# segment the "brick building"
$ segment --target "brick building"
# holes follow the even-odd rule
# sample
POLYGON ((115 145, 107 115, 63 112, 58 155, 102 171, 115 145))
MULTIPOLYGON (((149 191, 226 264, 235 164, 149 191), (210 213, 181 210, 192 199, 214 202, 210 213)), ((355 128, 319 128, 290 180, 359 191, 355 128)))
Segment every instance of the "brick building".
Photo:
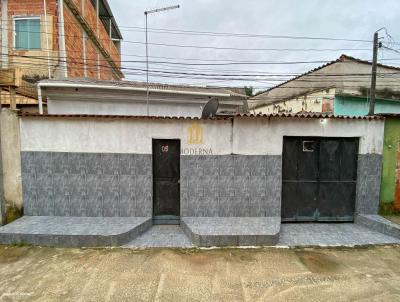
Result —
MULTIPOLYGON (((19 69, 23 80, 23 87, 16 87, 16 101, 17 105, 36 103, 35 90, 30 89, 31 84, 45 78, 71 78, 82 77, 100 80, 120 80, 123 76, 120 67, 120 42, 122 37, 107 1, 108 0, 1 0, 1 70, 19 69)), ((7 87, 2 86, 2 105, 10 104, 10 94, 7 87)))

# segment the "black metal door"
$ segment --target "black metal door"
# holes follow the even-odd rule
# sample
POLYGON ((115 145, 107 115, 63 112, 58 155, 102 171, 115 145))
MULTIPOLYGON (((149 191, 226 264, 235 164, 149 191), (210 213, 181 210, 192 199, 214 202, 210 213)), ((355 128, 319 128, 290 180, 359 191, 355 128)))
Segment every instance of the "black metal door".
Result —
POLYGON ((354 213, 357 170, 358 138, 331 138, 309 137, 285 137, 283 147, 283 163, 282 210, 282 220, 287 221, 352 221, 354 213))
POLYGON ((180 140, 156 139, 153 142, 153 215, 157 218, 164 220, 175 219, 180 215, 180 161, 180 140))

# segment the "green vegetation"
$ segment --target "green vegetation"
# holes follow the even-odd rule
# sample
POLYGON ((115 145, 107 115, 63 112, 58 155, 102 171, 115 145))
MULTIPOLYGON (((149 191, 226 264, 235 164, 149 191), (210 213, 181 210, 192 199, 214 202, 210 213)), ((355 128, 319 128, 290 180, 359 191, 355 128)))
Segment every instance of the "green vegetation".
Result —
POLYGON ((10 223, 15 220, 21 217, 22 215, 21 210, 19 209, 15 206, 9 206, 6 211, 6 215, 5 219, 6 223, 10 223))
POLYGON ((253 95, 253 87, 249 86, 250 87, 246 86, 244 88, 246 96, 252 97, 253 95))
POLYGON ((393 202, 387 203, 389 202, 384 203, 383 201, 380 205, 379 212, 380 215, 383 216, 387 216, 400 215, 400 211, 395 209, 393 202))
POLYGON ((390 204, 394 202, 396 186, 396 177, 397 155, 397 151, 400 145, 400 119, 396 118, 387 118, 385 122, 384 144, 383 149, 383 168, 382 173, 381 198, 381 203, 388 203, 387 207, 390 208, 390 204))

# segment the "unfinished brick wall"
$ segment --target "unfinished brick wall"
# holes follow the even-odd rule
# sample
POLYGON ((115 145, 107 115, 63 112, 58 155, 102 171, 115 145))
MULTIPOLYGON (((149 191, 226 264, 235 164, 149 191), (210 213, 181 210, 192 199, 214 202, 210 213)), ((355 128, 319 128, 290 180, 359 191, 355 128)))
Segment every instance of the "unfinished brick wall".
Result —
POLYGON ((93 43, 88 39, 86 41, 86 55, 88 64, 87 65, 87 71, 88 77, 97 79, 98 75, 97 56, 97 52, 95 47, 93 43))
POLYGON ((9 57, 10 67, 21 67, 24 74, 31 76, 47 77, 48 73, 47 62, 48 50, 49 50, 51 70, 54 70, 57 64, 58 56, 58 29, 56 25, 58 21, 57 16, 57 10, 56 1, 48 0, 46 4, 47 6, 47 23, 44 17, 44 11, 43 0, 8 0, 8 24, 3 24, 3 26, 7 26, 8 28, 9 57), (41 50, 18 50, 14 49, 14 17, 39 17, 41 21, 41 50), (46 33, 46 26, 49 39, 49 47, 47 47, 45 31, 46 33))
POLYGON ((66 9, 64 11, 64 22, 65 38, 65 42, 67 57, 68 77, 84 77, 84 71, 83 48, 83 35, 81 27, 77 22, 70 10, 66 9))
MULTIPOLYGON (((117 66, 120 66, 121 57, 118 50, 110 38, 108 32, 101 21, 97 17, 97 13, 95 8, 90 0, 72 0, 82 17, 83 17, 97 37, 100 43, 109 54, 117 66)), ((114 75, 111 76, 112 73, 110 69, 111 68, 109 63, 89 39, 86 43, 87 73, 87 77, 98 79, 98 69, 100 69, 100 79, 106 80, 113 79, 115 80, 120 79, 114 75)), ((74 74, 79 72, 77 71, 78 67, 75 62, 75 66, 71 67, 75 69, 74 74)), ((75 47, 75 43, 71 40, 71 48, 75 47)), ((81 42, 80 45, 82 45, 82 34, 81 32, 79 41, 81 42)), ((72 26, 69 28, 73 31, 77 30, 72 26)), ((81 68, 81 73, 84 74, 83 68, 81 68)), ((71 18, 68 22, 73 22, 71 18)), ((70 17, 74 18, 70 13, 70 17)))
POLYGON ((83 16, 85 20, 89 25, 95 34, 97 35, 97 25, 98 27, 98 38, 100 42, 103 46, 109 53, 111 57, 119 67, 120 65, 120 54, 118 50, 114 44, 110 39, 109 34, 109 30, 105 28, 102 22, 97 18, 96 14, 96 10, 91 1, 92 0, 74 0, 74 3, 81 3, 76 5, 80 7, 80 11, 82 12, 82 5, 83 7, 83 16))
MULTIPOLYGON (((8 32, 10 61, 10 67, 23 67, 23 73, 35 77, 44 78, 48 76, 48 48, 50 49, 50 61, 52 76, 59 67, 58 13, 57 4, 57 0, 47 0, 47 18, 48 23, 45 22, 44 13, 43 0, 8 0, 8 9, 9 23, 2 26, 8 26, 8 32), (41 50, 14 50, 13 18, 17 16, 19 17, 28 16, 36 16, 41 18, 41 50), (47 47, 45 32, 46 30, 45 24, 48 24, 47 29, 49 40, 49 47, 47 47)), ((65 43, 67 55, 68 77, 85 77, 85 72, 83 39, 83 28, 68 6, 64 3, 64 17, 65 43)), ((110 39, 106 30, 102 22, 97 20, 96 10, 90 0, 70 0, 76 7, 78 11, 90 26, 93 32, 98 35, 99 41, 114 60, 116 65, 120 67, 120 55, 114 44, 110 39), (98 24, 99 30, 96 29, 98 24)), ((110 66, 108 62, 89 38, 85 40, 86 52, 86 76, 94 79, 98 79, 98 67, 100 64, 100 79, 120 79, 114 74, 111 76, 110 66)))

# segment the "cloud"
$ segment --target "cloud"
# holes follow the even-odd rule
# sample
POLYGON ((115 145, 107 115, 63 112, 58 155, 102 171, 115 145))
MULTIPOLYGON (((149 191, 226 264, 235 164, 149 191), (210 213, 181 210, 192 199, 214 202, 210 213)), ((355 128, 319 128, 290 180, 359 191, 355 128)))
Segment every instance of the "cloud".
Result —
MULTIPOLYGON (((391 35, 400 42, 400 31, 398 24, 400 5, 399 0, 388 0, 383 4, 374 0, 327 0, 323 1, 317 0, 298 1, 290 0, 246 0, 237 1, 227 0, 145 1, 114 0, 109 2, 126 41, 144 41, 144 31, 128 27, 144 27, 144 10, 178 4, 182 6, 176 10, 149 15, 149 28, 176 29, 201 31, 285 35, 343 38, 372 40, 373 32, 384 25, 391 35)), ((372 56, 372 43, 316 40, 302 40, 247 38, 149 33, 149 42, 160 43, 224 47, 255 48, 333 48, 337 49, 352 48, 364 48, 369 49, 364 51, 352 50, 342 50, 321 52, 309 51, 300 52, 290 51, 243 51, 166 47, 149 45, 150 56, 177 58, 170 61, 189 62, 178 60, 182 58, 191 58, 211 60, 262 61, 304 61, 335 60, 343 53, 370 60, 372 56)), ((241 71, 287 73, 297 73, 304 72, 321 64, 275 65, 206 66, 166 66, 151 64, 149 69, 165 69, 182 72, 199 72, 220 73, 232 72, 237 74, 241 71)), ((131 44, 127 42, 122 42, 122 60, 144 60, 144 57, 133 57, 128 55, 145 56, 144 45, 131 44)), ((204 84, 208 83, 219 84, 214 80, 201 80, 186 78, 168 78, 151 76, 152 81, 177 83, 204 84)), ((237 85, 270 86, 275 84, 250 81, 228 81, 219 83, 223 85, 237 85)), ((400 62, 400 55, 380 49, 380 59, 399 58, 399 61, 385 61, 385 63, 398 66, 400 62)), ((145 68, 144 63, 126 63, 122 64, 128 68, 145 68)), ((127 75, 126 79, 145 80, 145 75, 127 75)), ((380 35, 384 37, 383 31, 380 35)))

